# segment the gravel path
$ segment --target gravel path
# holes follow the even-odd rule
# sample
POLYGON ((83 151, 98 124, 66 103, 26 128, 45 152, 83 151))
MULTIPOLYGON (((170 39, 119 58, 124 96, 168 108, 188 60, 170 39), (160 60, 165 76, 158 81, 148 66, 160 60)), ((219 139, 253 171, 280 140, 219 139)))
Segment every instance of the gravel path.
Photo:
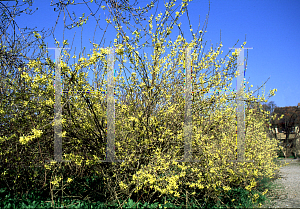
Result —
POLYGON ((300 159, 282 159, 284 160, 280 160, 282 164, 289 163, 289 164, 285 166, 280 168, 279 174, 279 178, 274 181, 274 191, 271 192, 270 198, 272 198, 272 202, 261 207, 264 208, 300 208, 300 159))

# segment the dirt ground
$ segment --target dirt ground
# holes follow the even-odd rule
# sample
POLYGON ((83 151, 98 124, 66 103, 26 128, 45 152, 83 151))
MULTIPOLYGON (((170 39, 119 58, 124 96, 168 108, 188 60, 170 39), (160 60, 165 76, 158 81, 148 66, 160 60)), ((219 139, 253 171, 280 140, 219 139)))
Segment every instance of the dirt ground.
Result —
POLYGON ((300 160, 299 158, 297 159, 280 159, 280 162, 284 165, 285 163, 289 163, 289 164, 280 168, 279 174, 279 178, 274 181, 274 187, 273 191, 270 192, 269 196, 272 200, 271 203, 266 204, 261 207, 264 208, 300 208, 300 160))

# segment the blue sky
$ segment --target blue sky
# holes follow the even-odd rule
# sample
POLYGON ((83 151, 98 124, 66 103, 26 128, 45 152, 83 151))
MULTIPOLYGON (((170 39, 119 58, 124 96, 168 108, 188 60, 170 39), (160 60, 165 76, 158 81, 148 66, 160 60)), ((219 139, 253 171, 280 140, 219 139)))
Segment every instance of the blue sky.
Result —
MULTIPOLYGON (((220 29, 221 31, 221 37, 223 54, 218 57, 224 58, 230 48, 239 40, 236 47, 240 47, 245 40, 245 34, 247 43, 245 47, 254 47, 248 51, 248 57, 246 75, 246 80, 253 85, 252 91, 260 86, 270 77, 265 86, 265 93, 274 88, 278 90, 275 96, 271 97, 269 101, 274 101, 276 105, 280 107, 289 106, 295 106, 300 102, 299 65, 297 65, 300 55, 299 49, 300 19, 300 1, 296 0, 266 0, 262 1, 256 0, 211 0, 209 18, 204 41, 208 41, 205 52, 209 50, 211 43, 214 46, 220 42, 220 29)), ((26 15, 22 15, 16 18, 19 27, 37 27, 37 30, 46 29, 54 26, 58 13, 54 11, 54 7, 50 5, 51 1, 41 0, 33 2, 33 9, 37 7, 39 8, 32 16, 26 15)), ((200 16, 200 29, 202 29, 208 10, 209 5, 208 0, 195 0, 189 3, 188 10, 189 15, 193 28, 193 32, 197 30, 200 16)), ((92 48, 89 41, 93 42, 93 38, 95 27, 95 20, 90 16, 88 23, 83 26, 83 44, 88 50, 92 48)), ((65 37, 71 45, 76 30, 74 42, 77 49, 75 54, 78 54, 81 40, 81 28, 76 28, 73 30, 65 30, 65 37)), ((55 37, 59 42, 63 42, 63 19, 61 15, 55 30, 55 37)), ((192 37, 189 31, 188 21, 185 14, 180 20, 187 41, 189 42, 192 37)), ((69 6, 69 11, 75 11, 77 16, 81 16, 82 13, 89 14, 90 12, 85 5, 69 6)), ((113 41, 117 33, 111 25, 107 30, 105 46, 109 47, 109 41, 113 41)), ((104 19, 108 14, 107 10, 100 9, 96 16, 100 16, 100 27, 105 29, 106 25, 104 19)), ((98 43, 102 40, 103 30, 97 28, 94 42, 98 43)), ((48 37, 46 41, 49 47, 55 47, 54 42, 52 37, 48 37)), ((158 11, 164 12, 163 1, 160 1, 158 11)), ((175 29, 171 36, 173 41, 178 34, 175 29)), ((138 1, 141 6, 150 1, 138 1)), ((90 4, 92 11, 96 11, 95 5, 90 4)), ((149 12, 154 15, 156 7, 149 12)), ((50 50, 50 53, 54 55, 54 50, 50 50)), ((12 1, 6 4, 13 4, 12 1)))
MULTIPOLYGON (((216 43, 219 39, 219 31, 222 30, 222 38, 224 49, 234 44, 237 39, 244 40, 245 34, 247 35, 247 42, 246 47, 253 47, 253 49, 248 51, 248 65, 246 73, 246 80, 255 87, 259 86, 270 77, 266 85, 266 91, 275 88, 278 90, 275 96, 269 99, 274 101, 276 105, 280 107, 289 106, 296 106, 300 101, 300 86, 299 77, 300 69, 296 61, 300 55, 298 48, 300 29, 299 21, 300 17, 299 11, 300 7, 300 2, 291 0, 286 1, 276 0, 266 1, 248 0, 238 1, 234 0, 226 1, 218 1, 212 0, 211 7, 210 17, 208 22, 207 37, 216 43)), ((195 5, 190 13, 197 15, 199 12, 196 6, 200 1, 191 3, 195 5)))

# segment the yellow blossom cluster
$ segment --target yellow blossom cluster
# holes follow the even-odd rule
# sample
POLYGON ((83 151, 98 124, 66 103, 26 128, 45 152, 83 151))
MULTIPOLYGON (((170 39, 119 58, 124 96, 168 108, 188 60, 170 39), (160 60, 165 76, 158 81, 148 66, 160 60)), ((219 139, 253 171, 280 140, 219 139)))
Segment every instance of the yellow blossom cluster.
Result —
POLYGON ((20 143, 24 145, 36 138, 39 138, 43 133, 43 131, 34 129, 32 129, 33 135, 28 136, 24 136, 24 135, 20 137, 20 143))
MULTIPOLYGON (((272 160, 276 155, 276 140, 269 138, 264 130, 265 122, 263 114, 257 113, 250 109, 245 111, 245 122, 247 126, 245 137, 245 159, 250 160, 256 160, 252 163, 234 163, 230 161, 236 159, 236 104, 233 99, 236 93, 216 93, 222 90, 226 91, 230 89, 233 77, 231 70, 239 51, 235 50, 227 63, 224 59, 216 61, 222 53, 222 43, 216 48, 211 47, 208 53, 203 53, 203 46, 198 44, 202 41, 202 35, 205 31, 199 31, 200 36, 187 43, 186 39, 182 35, 178 35, 174 41, 167 41, 165 36, 172 32, 173 26, 169 25, 165 29, 162 22, 173 13, 167 10, 165 14, 159 13, 154 19, 153 14, 149 19, 149 32, 153 46, 153 53, 148 61, 145 55, 139 52, 137 43, 142 36, 140 30, 131 31, 136 44, 128 44, 129 38, 126 34, 118 33, 119 38, 124 37, 121 44, 116 38, 114 43, 116 59, 122 63, 120 69, 125 69, 124 62, 128 60, 133 67, 130 77, 125 81, 120 71, 114 79, 117 95, 122 94, 117 90, 123 85, 125 89, 126 104, 118 99, 115 105, 115 158, 125 160, 119 164, 111 163, 115 171, 112 177, 104 170, 92 170, 98 175, 102 175, 107 183, 116 178, 117 193, 145 192, 153 190, 161 195, 172 196, 179 198, 187 190, 194 196, 198 195, 196 191, 201 190, 212 196, 216 197, 221 192, 228 192, 235 187, 242 185, 247 191, 253 191, 257 185, 256 179, 265 175, 272 176, 272 172, 277 168, 272 160), (199 161, 195 162, 184 162, 180 161, 185 155, 184 145, 187 139, 185 119, 186 102, 182 94, 185 90, 185 70, 192 70, 192 83, 193 89, 192 116, 191 137, 192 158, 199 161), (191 68, 186 69, 187 59, 185 52, 187 48, 191 48, 191 68), (214 94, 207 96, 209 90, 215 90, 214 94), (271 157, 265 158, 266 152, 271 157)), ((70 97, 62 96, 62 106, 65 105, 62 119, 64 143, 68 144, 64 148, 64 159, 75 162, 77 168, 88 169, 97 164, 100 158, 105 156, 107 132, 105 132, 109 117, 104 94, 95 91, 92 95, 80 94, 70 97), (97 145, 97 153, 85 153, 88 147, 86 141, 90 140, 97 145), (81 137, 73 137, 78 129, 81 133, 81 137)), ((108 55, 111 48, 101 48, 94 42, 92 52, 85 57, 81 54, 73 56, 76 64, 69 66, 66 60, 70 55, 66 52, 61 62, 62 74, 69 75, 61 82, 72 91, 88 91, 93 87, 87 82, 88 70, 92 68, 97 64, 101 64, 103 71, 99 80, 103 79, 98 91, 105 91, 107 83, 104 78, 108 69, 108 55)), ((30 85, 35 96, 40 99, 36 107, 40 114, 39 123, 44 124, 47 129, 49 120, 53 120, 53 115, 49 116, 49 108, 53 108, 54 102, 54 89, 53 84, 54 76, 44 73, 41 67, 41 61, 37 59, 29 62, 27 67, 35 71, 34 79, 25 71, 21 76, 27 82, 32 81, 30 85)), ((19 137, 19 141, 23 146, 42 136, 44 132, 42 130, 32 129, 32 135, 19 137)), ((247 101, 266 101, 264 96, 254 97, 251 91, 244 94, 247 101)), ((183 0, 181 10, 174 13, 176 20, 183 14, 188 1, 183 0)), ((59 175, 50 181, 56 188, 63 179, 59 175)), ((44 166, 48 170, 53 170, 55 162, 44 166)), ((168 8, 174 7, 173 1, 164 5, 168 8)), ((30 100, 24 101, 23 106, 31 105, 30 100)), ((276 89, 270 91, 271 96, 275 95, 276 89)), ((253 201, 257 200, 259 196, 253 195, 253 201)), ((68 45, 67 40, 63 40, 63 45, 68 45)), ((72 183, 72 178, 67 178, 68 183, 72 183)), ((239 76, 236 70, 233 75, 239 76)), ((8 138, 0 138, 3 142, 8 138)), ((5 110, 0 109, 0 114, 5 110)), ((179 22, 176 26, 181 27, 179 22)), ((108 23, 112 21, 107 19, 108 23)))

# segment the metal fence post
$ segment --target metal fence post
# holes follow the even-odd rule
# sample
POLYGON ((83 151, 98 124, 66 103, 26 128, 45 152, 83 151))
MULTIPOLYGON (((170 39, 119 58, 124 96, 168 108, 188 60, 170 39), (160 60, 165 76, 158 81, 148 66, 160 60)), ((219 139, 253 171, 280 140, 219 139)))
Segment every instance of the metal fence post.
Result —
MULTIPOLYGON (((50 49, 55 49, 55 96, 54 117, 54 161, 59 162, 70 162, 68 161, 62 160, 62 115, 61 96, 62 92, 61 83, 61 50, 64 48, 47 48, 50 49)), ((51 162, 51 160, 46 160, 46 162, 51 162)))
MULTIPOLYGON (((252 48, 241 48, 243 49, 237 48, 239 49, 238 60, 238 70, 239 74, 237 78, 237 96, 236 100, 237 104, 237 127, 236 131, 237 135, 237 156, 236 160, 233 160, 229 162, 254 162, 253 160, 245 161, 245 117, 244 94, 244 82, 245 78, 244 59, 244 49, 254 49, 252 48)), ((191 48, 186 48, 186 55, 185 72, 186 76, 185 81, 185 107, 184 130, 184 159, 177 162, 198 162, 198 160, 192 160, 192 126, 191 103, 191 94, 197 92, 192 92, 191 75, 191 71, 189 70, 192 66, 191 57, 191 48)), ((208 91, 214 94, 214 91, 208 91)))
POLYGON ((115 162, 115 113, 115 109, 114 88, 114 59, 115 55, 114 50, 112 47, 110 50, 109 48, 108 59, 108 68, 107 77, 108 81, 107 88, 107 154, 105 162, 115 162))
POLYGON ((191 74, 191 70, 190 70, 192 66, 191 63, 191 48, 187 48, 186 51, 185 67, 186 71, 185 84, 185 108, 184 127, 184 137, 185 141, 184 150, 184 161, 190 161, 192 157, 192 117, 191 110, 192 91, 191 74))
POLYGON ((237 48, 238 52, 238 60, 237 58, 238 70, 239 74, 237 78, 237 87, 236 85, 237 91, 237 95, 236 99, 237 105, 237 152, 237 159, 234 161, 230 161, 233 162, 253 162, 253 160, 247 161, 245 161, 245 111, 244 100, 245 100, 244 96, 244 92, 245 86, 244 87, 245 78, 244 57, 244 49, 254 49, 252 48, 237 48))

